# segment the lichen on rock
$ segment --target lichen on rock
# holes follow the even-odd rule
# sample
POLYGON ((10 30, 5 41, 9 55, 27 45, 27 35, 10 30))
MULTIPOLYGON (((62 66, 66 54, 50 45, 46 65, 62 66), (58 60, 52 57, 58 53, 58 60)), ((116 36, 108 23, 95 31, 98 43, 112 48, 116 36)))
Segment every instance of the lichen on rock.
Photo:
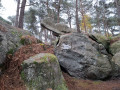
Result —
POLYGON ((113 55, 114 55, 118 52, 120 51, 120 41, 118 41, 114 42, 114 43, 110 45, 110 50, 113 55))
POLYGON ((21 41, 20 37, 23 35, 30 35, 30 33, 28 31, 13 27, 8 24, 4 23, 0 21, 0 25, 2 28, 3 26, 5 30, 4 31, 4 32, 0 30, 0 65, 3 65, 5 63, 6 59, 6 55, 9 54, 13 54, 17 49, 21 47, 20 39, 21 41))
POLYGON ((58 44, 55 49, 55 54, 57 57, 61 66, 62 67, 72 76, 79 78, 97 79, 104 79, 109 76, 112 69, 108 56, 107 56, 108 54, 106 50, 103 45, 96 42, 92 40, 86 35, 85 35, 81 33, 69 33, 71 34, 66 34, 61 36, 58 44))
POLYGON ((61 72, 59 65, 59 64, 55 55, 48 53, 42 53, 38 54, 29 58, 29 59, 24 61, 22 65, 22 69, 21 76, 25 83, 28 89, 29 90, 29 89, 32 90, 45 90, 49 88, 51 88, 53 90, 67 90, 66 83, 65 85, 64 79, 61 72))

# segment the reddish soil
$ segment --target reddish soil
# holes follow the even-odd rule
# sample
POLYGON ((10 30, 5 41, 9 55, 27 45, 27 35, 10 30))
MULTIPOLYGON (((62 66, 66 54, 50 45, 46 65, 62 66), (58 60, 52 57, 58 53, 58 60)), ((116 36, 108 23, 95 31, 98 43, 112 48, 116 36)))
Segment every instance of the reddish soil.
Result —
POLYGON ((63 73, 63 75, 69 89, 70 90, 120 90, 120 80, 115 80, 101 81, 95 81, 89 80, 77 79, 70 76, 66 73, 63 73))
POLYGON ((23 61, 36 54, 43 53, 54 53, 53 51, 53 47, 48 45, 38 44, 34 44, 30 45, 27 45, 20 48, 14 55, 15 56, 9 55, 8 54, 8 58, 9 58, 6 64, 6 69, 3 75, 1 76, 0 81, 0 90, 26 90, 24 83, 21 79, 20 76, 21 64, 23 61))

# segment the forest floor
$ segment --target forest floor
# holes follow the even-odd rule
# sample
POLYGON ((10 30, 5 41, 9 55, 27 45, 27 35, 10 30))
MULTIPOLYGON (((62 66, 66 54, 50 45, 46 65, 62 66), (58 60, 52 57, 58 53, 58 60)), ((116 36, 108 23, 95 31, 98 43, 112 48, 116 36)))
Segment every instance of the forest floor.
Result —
POLYGON ((91 80, 77 79, 68 75, 68 74, 63 72, 63 75, 66 82, 69 90, 120 90, 120 79, 117 79, 117 78, 113 80, 101 81, 100 80, 96 81, 91 80))
MULTIPOLYGON (((26 90, 26 88, 23 81, 22 81, 20 77, 21 65, 22 62, 30 57, 36 54, 43 53, 54 53, 53 51, 53 47, 48 45, 33 44, 31 45, 24 46, 17 51, 14 55, 15 56, 8 55, 9 60, 6 64, 5 70, 6 69, 4 73, 0 78, 0 90, 26 90)), ((96 81, 80 79, 77 79, 70 76, 66 73, 63 72, 63 75, 64 77, 69 90, 120 90, 120 79, 111 80, 105 81, 96 81)))
POLYGON ((16 52, 15 53, 12 57, 12 55, 8 55, 8 61, 7 61, 4 73, 0 78, 0 90, 26 90, 26 88, 23 81, 22 81, 20 77, 21 67, 22 62, 30 57, 40 53, 53 53, 51 54, 55 53, 53 51, 53 47, 48 45, 38 44, 33 44, 31 45, 27 45, 22 47, 16 52))

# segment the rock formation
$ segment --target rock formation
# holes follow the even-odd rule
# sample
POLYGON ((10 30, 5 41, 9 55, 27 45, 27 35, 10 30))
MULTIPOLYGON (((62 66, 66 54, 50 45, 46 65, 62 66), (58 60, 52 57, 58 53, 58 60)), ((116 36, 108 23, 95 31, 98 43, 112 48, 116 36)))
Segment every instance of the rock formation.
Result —
POLYGON ((7 53, 8 54, 12 54, 22 45, 20 41, 21 40, 21 36, 23 35, 27 35, 31 34, 27 32, 27 31, 16 28, 4 23, 0 21, 0 68, 2 68, 3 64, 4 63, 5 63, 7 53))
POLYGON ((55 36, 58 36, 63 35, 67 33, 77 32, 76 31, 76 30, 70 28, 66 25, 62 23, 56 23, 56 25, 52 19, 48 17, 48 18, 43 19, 41 22, 42 27, 43 27, 53 32, 55 36))
POLYGON ((58 44, 55 50, 55 54, 57 57, 59 61, 61 66, 71 75, 78 78, 82 78, 97 79, 104 79, 109 76, 112 70, 111 64, 107 55, 107 53, 103 45, 101 44, 96 43, 96 42, 89 38, 85 35, 81 33, 72 33, 64 35, 61 36, 58 44))
POLYGON ((26 85, 28 90, 67 90, 64 80, 64 79, 61 72, 58 61, 56 57, 56 56, 53 55, 48 53, 41 53, 39 54, 38 54, 29 58, 29 59, 24 61, 22 65, 23 69, 22 70, 21 76, 24 81, 26 85))

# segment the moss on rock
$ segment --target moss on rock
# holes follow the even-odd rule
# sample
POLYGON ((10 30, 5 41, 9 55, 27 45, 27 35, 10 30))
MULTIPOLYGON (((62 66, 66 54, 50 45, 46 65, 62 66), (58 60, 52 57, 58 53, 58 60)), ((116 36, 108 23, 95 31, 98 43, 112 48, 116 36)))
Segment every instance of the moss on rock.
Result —
POLYGON ((13 55, 15 51, 15 48, 10 48, 12 49, 8 49, 10 50, 6 53, 8 54, 12 54, 13 55))
POLYGON ((20 42, 23 46, 24 45, 36 44, 37 43, 37 39, 33 36, 28 35, 25 35, 21 36, 21 38, 20 42))
POLYGON ((118 52, 120 51, 120 41, 116 41, 118 42, 114 42, 114 43, 110 45, 110 50, 113 55, 114 55, 118 52))
POLYGON ((64 79, 61 72, 58 61, 55 55, 48 53, 42 53, 38 54, 29 58, 29 59, 24 61, 22 65, 23 69, 21 75, 21 77, 24 81, 28 89, 33 90, 45 90, 49 88, 51 88, 53 90, 67 90, 66 83, 65 85, 64 79))
POLYGON ((109 51, 109 47, 110 43, 109 39, 105 36, 100 34, 93 34, 95 35, 90 35, 88 36, 97 42, 102 44, 106 49, 107 50, 109 51))

